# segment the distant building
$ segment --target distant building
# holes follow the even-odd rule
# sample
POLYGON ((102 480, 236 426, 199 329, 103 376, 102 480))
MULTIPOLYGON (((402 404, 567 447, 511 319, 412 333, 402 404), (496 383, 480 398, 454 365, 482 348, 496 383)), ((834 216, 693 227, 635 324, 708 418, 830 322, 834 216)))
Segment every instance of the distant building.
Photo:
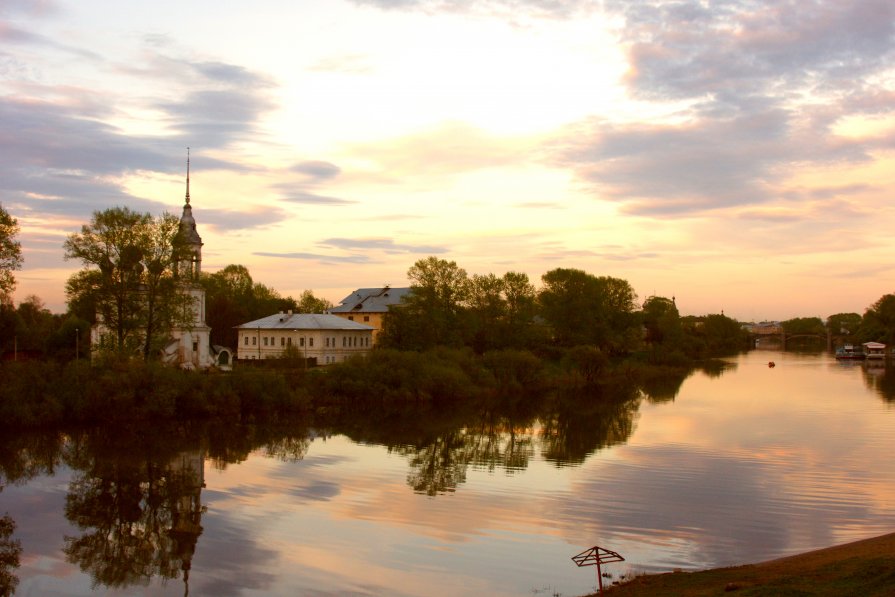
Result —
POLYGON ((372 347, 373 327, 330 314, 295 314, 290 311, 273 315, 237 326, 238 334, 237 360, 262 360, 282 357, 287 349, 293 347, 307 359, 313 359, 317 365, 327 365, 344 361, 353 356, 366 354, 372 347))
POLYGON ((783 328, 781 323, 777 321, 763 321, 765 322, 746 324, 742 327, 750 333, 756 335, 779 335, 783 333, 783 328))
POLYGON ((340 305, 329 309, 328 313, 348 320, 365 324, 373 327, 373 343, 376 343, 378 335, 382 329, 384 317, 392 306, 400 305, 403 298, 411 294, 411 288, 393 288, 387 286, 380 288, 360 288, 341 300, 340 305))

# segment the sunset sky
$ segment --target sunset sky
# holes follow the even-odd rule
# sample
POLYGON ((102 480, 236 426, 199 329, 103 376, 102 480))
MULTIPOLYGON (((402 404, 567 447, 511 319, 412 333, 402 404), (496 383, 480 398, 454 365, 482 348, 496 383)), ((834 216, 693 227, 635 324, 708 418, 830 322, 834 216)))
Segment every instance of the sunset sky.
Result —
POLYGON ((16 301, 35 293, 56 313, 65 310, 64 282, 81 264, 63 260, 62 243, 98 210, 123 205, 140 211, 181 213, 185 188, 186 148, 191 147, 191 199, 204 247, 203 268, 212 273, 233 262, 247 265, 255 280, 296 297, 305 289, 336 302, 355 287, 407 284, 406 269, 429 254, 455 261, 470 273, 526 272, 537 287, 543 273, 561 266, 629 280, 642 301, 652 294, 675 298, 682 314, 723 313, 745 321, 860 312, 895 287, 895 7, 891 0, 706 0, 325 0, 185 1, 0 0, 0 204, 19 220, 25 265, 17 275, 16 301))

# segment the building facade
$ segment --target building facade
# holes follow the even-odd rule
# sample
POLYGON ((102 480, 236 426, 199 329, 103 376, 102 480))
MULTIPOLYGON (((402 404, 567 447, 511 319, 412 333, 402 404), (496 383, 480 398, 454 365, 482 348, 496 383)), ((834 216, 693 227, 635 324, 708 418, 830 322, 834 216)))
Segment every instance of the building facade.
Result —
POLYGON ((411 293, 411 289, 406 287, 400 288, 393 288, 386 286, 381 288, 360 288, 341 300, 339 305, 328 310, 330 314, 373 327, 373 341, 374 345, 383 326, 384 319, 390 308, 401 304, 403 298, 411 293))
POLYGON ((238 336, 237 360, 259 360, 280 358, 292 347, 305 358, 323 366, 344 361, 351 357, 366 354, 372 347, 373 327, 333 315, 325 314, 297 314, 290 312, 283 312, 237 326, 238 336))

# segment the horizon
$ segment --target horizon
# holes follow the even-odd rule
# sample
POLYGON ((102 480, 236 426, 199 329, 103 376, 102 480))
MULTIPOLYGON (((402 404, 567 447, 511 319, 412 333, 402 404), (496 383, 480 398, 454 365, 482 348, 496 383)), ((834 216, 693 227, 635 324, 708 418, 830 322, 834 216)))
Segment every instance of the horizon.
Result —
POLYGON ((63 258, 62 242, 100 210, 119 205, 140 211, 179 214, 185 194, 187 147, 191 147, 190 193, 208 273, 242 263, 258 281, 289 297, 308 289, 335 304, 358 287, 407 286, 406 272, 413 263, 430 255, 456 262, 471 275, 523 271, 539 289, 542 274, 561 266, 629 281, 641 301, 652 295, 674 298, 682 316, 723 313, 744 323, 863 312, 882 296, 893 292, 895 207, 895 6, 883 0, 819 1, 807 7, 766 2, 643 1, 541 0, 314 0, 294 6, 263 0, 241 10, 209 2, 136 4, 15 0, 0 5, 0 131, 0 203, 19 223, 24 262, 13 298, 37 295, 54 312, 65 311, 64 283, 81 265, 63 258))

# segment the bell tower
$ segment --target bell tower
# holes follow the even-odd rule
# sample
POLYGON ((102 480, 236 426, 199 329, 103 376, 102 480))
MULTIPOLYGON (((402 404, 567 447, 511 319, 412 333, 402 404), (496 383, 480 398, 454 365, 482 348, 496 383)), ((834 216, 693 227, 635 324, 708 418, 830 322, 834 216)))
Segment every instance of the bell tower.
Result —
POLYGON ((201 251, 203 243, 196 229, 196 223, 192 213, 192 208, 190 202, 190 158, 188 149, 185 202, 180 222, 179 235, 179 242, 181 243, 182 253, 178 263, 177 271, 183 282, 190 284, 198 284, 201 271, 201 251))
POLYGON ((214 361, 210 344, 210 328, 206 322, 206 298, 205 291, 200 282, 202 251, 203 242, 197 231, 196 223, 192 210, 190 194, 190 158, 188 147, 185 204, 179 224, 179 230, 176 242, 178 255, 176 263, 175 272, 180 281, 181 292, 190 297, 192 305, 192 314, 190 321, 171 331, 176 343, 176 354, 171 356, 181 367, 203 369, 213 365, 214 361))

